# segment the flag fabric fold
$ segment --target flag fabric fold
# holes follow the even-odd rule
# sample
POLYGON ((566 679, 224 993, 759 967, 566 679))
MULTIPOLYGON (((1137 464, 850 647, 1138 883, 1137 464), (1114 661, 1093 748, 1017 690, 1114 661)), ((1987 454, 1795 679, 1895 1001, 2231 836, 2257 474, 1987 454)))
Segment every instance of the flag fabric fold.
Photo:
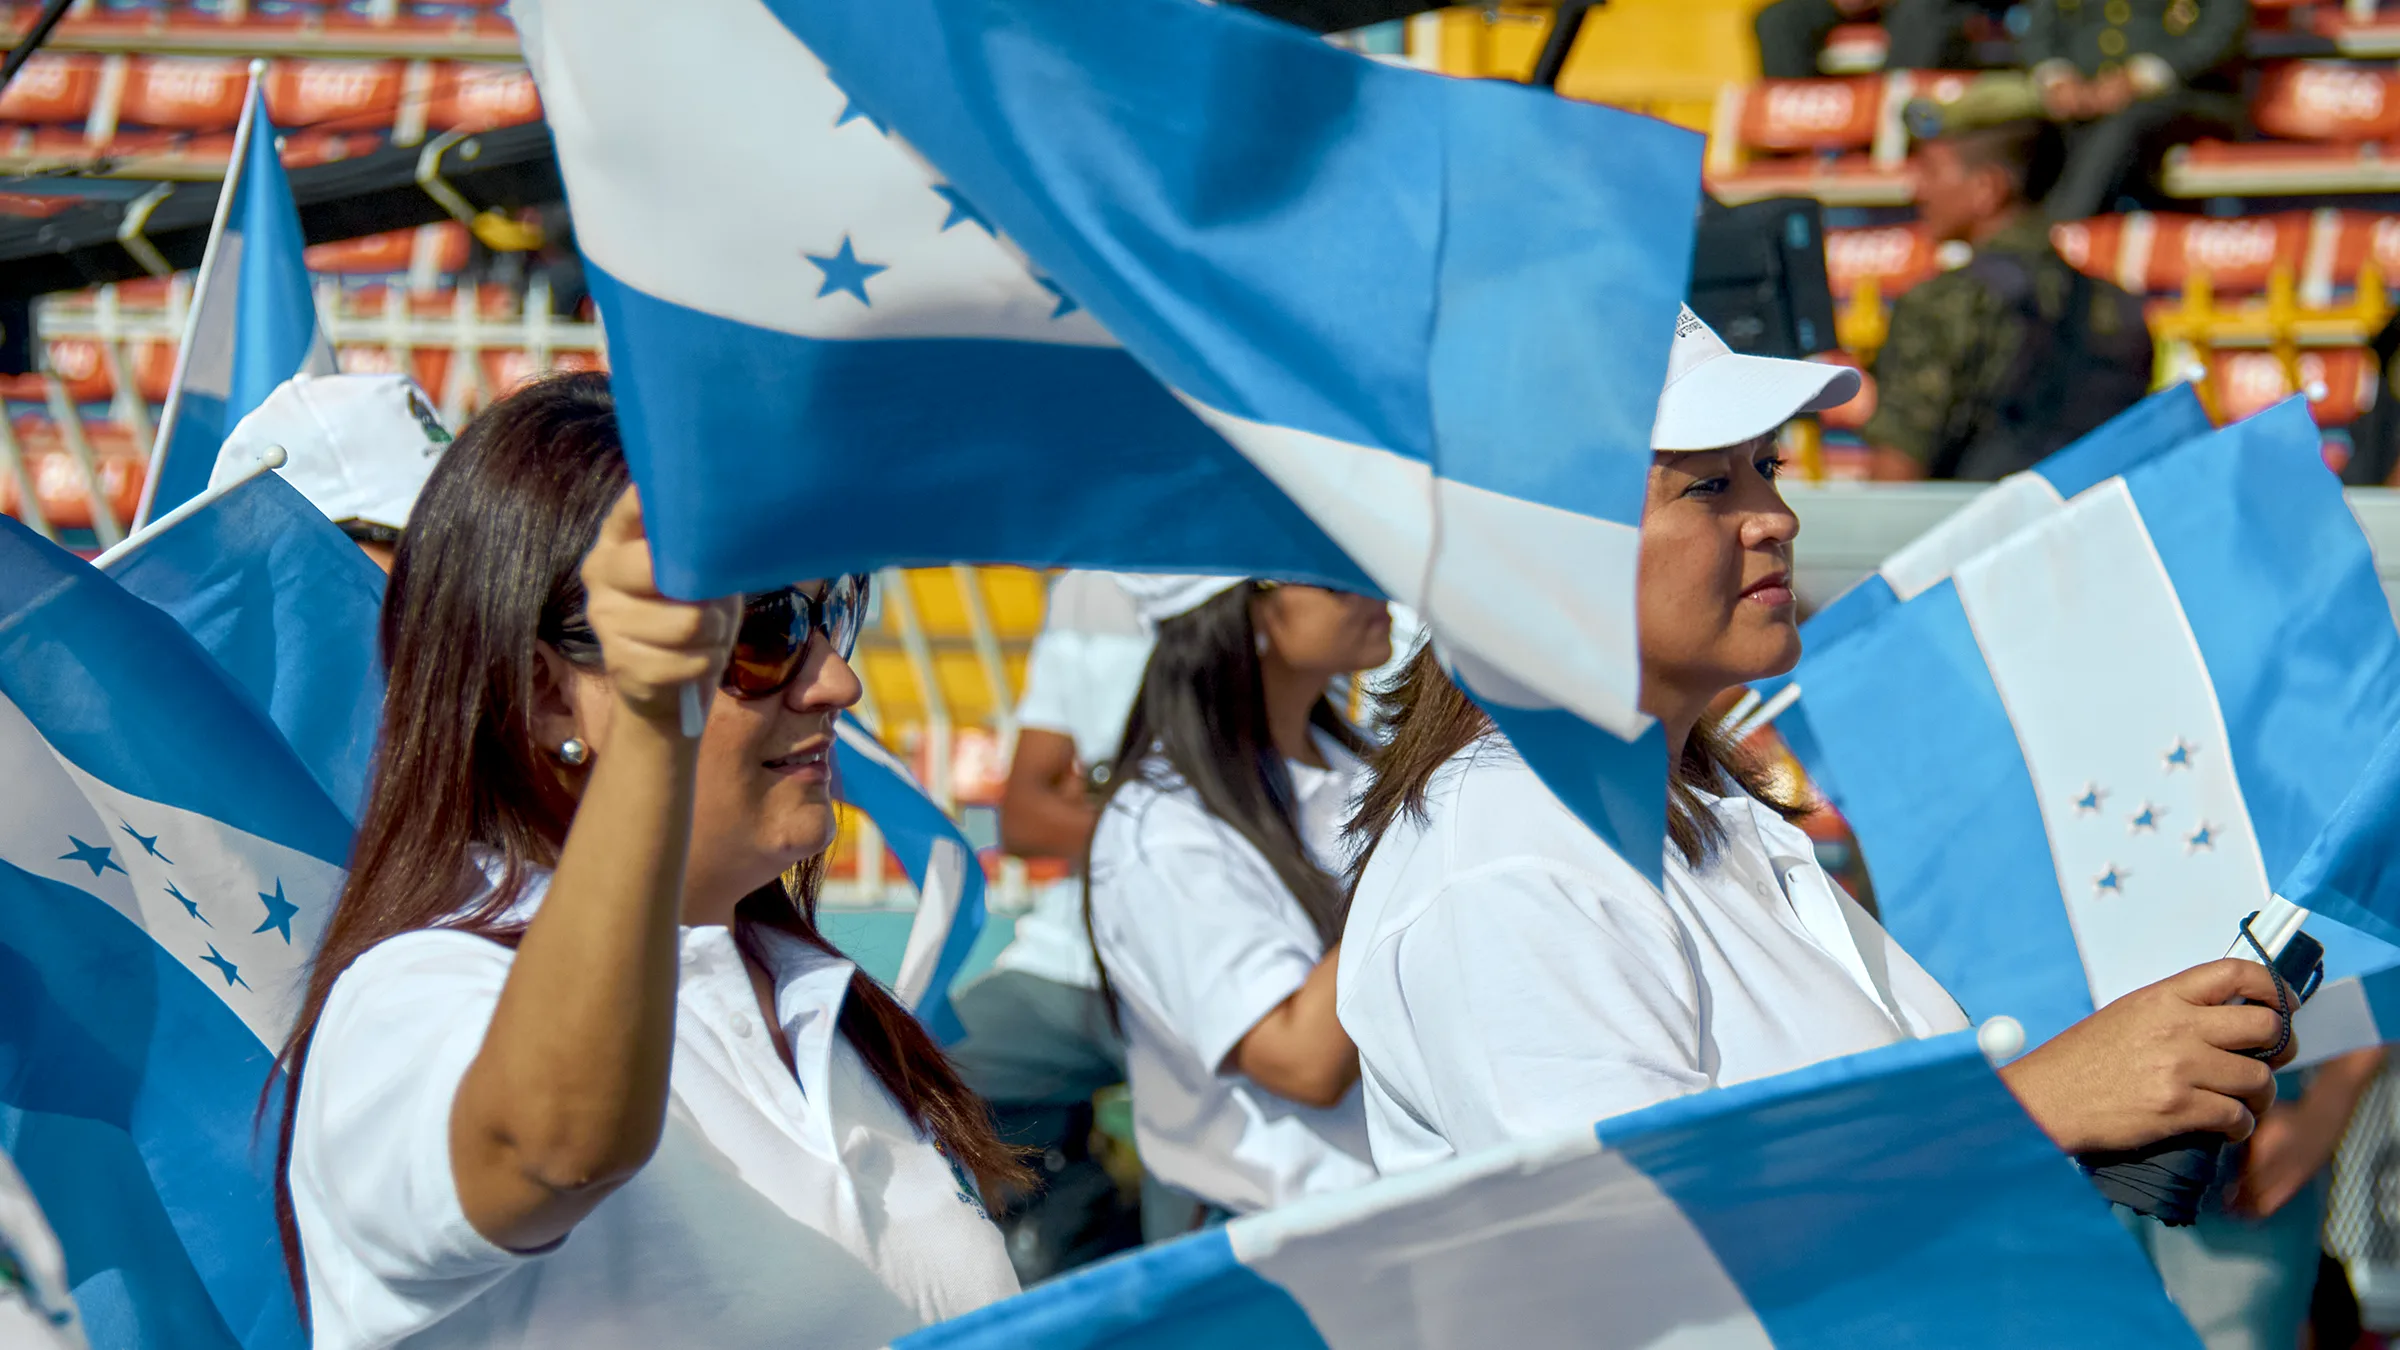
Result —
POLYGON ((80 561, 8 521, 0 522, 0 949, 0 1139, 58 1228, 88 1332, 96 1346, 299 1347, 305 1343, 284 1275, 272 1204, 272 1135, 253 1130, 263 1087, 297 1004, 306 964, 343 879, 351 826, 255 703, 174 622, 80 561))
POLYGON ((231 164, 195 287, 168 397, 152 452, 137 524, 156 519, 206 489, 225 435, 278 385, 298 373, 330 374, 338 367, 317 315, 304 255, 305 239, 265 105, 262 79, 255 73, 237 126, 231 164))
POLYGON ((1884 1345, 2112 1347, 2198 1345, 2134 1243, 1991 1073, 1968 1034, 1901 1045, 1663 1104, 1586 1130, 1517 1145, 1286 1207, 1070 1274, 1012 1299, 901 1339, 896 1350, 1243 1346, 1263 1350, 1711 1346, 1742 1350, 1884 1345))
MULTIPOLYGON (((2400 722, 2400 642, 2365 539, 2318 456, 2318 435, 2303 403, 2293 401, 2107 475, 1804 659, 1797 673, 1810 741, 1804 763, 1824 768, 1873 872, 1884 925, 1978 1018, 2010 1013, 2037 1042, 2118 995, 2227 952, 2243 916, 2266 905, 2271 881, 2296 864, 2369 757, 2362 731, 2400 722)), ((2333 976, 2388 963, 2392 947, 2320 922, 2333 976)))
POLYGON ((1379 591, 1426 614, 1445 659, 1584 818, 1656 874, 1664 758, 1640 743, 1632 578, 1653 418, 1690 253, 1699 142, 1664 124, 1502 83, 1459 81, 1377 64, 1236 8, 1163 0, 1096 6, 1005 0, 909 0, 874 6, 704 0, 669 11, 620 0, 552 7, 520 0, 515 10, 553 131, 611 346, 628 446, 668 589, 717 594, 875 566, 971 561, 1256 575, 1379 591), (1560 710, 1609 739, 1528 744, 1560 710))
POLYGON ((980 859, 957 825, 922 791, 904 764, 851 714, 845 711, 836 721, 836 778, 838 799, 862 812, 873 822, 919 892, 917 907, 893 990, 943 1044, 955 1043, 965 1035, 950 1000, 951 991, 987 922, 986 881, 980 859))
POLYGON ((111 568, 116 583, 172 616, 263 709, 328 796, 354 821, 362 808, 380 722, 385 683, 377 642, 385 577, 359 548, 279 475, 266 472, 153 537, 111 568))

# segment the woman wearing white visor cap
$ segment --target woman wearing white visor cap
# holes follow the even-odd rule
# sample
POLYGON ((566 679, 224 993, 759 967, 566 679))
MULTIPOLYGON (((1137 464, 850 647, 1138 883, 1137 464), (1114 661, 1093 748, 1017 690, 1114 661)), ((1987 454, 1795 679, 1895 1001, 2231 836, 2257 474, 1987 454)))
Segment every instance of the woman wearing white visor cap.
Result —
MULTIPOLYGON (((1727 689, 1791 669, 1801 652, 1789 569, 1797 522, 1777 491, 1774 435, 1789 416, 1845 402, 1859 378, 1841 367, 1734 355, 1688 310, 1682 313, 1655 426, 1637 584, 1642 708, 1664 724, 1672 762, 1664 888, 1651 884, 1559 803, 1424 650, 1397 691, 1389 745, 1373 753, 1372 779, 1355 820, 1354 898, 1339 973, 1338 1014, 1361 1053, 1374 1160, 1386 1172, 1409 1169, 1506 1140, 1590 1123, 1679 1095, 1781 1073, 1826 1059, 1968 1026, 1955 1001, 1820 869, 1781 789, 1706 726, 1707 709, 1727 689)), ((2121 998, 2001 1071, 2030 1114, 2068 1152, 2137 1148, 2191 1129, 2244 1137, 2272 1091, 2268 1064, 2240 1052, 2276 1045, 2281 1030, 2273 1008, 2221 1006, 2238 997, 2275 1002, 2264 967, 2221 960, 2121 998)))
MULTIPOLYGON (((1344 899, 1336 843, 1354 794, 1364 742, 1325 698, 1330 680, 1389 660, 1391 619, 1383 601, 1337 591, 1224 577, 1120 576, 1157 639, 1122 739, 1086 867, 1089 932, 1125 1042, 1138 1148, 1149 1174, 1215 1213, 1245 1213, 1372 1179, 1355 1052, 1333 1015, 1333 976, 1344 899)), ((1198 1214, 1146 1214, 1150 1235, 1191 1227, 1198 1214)))

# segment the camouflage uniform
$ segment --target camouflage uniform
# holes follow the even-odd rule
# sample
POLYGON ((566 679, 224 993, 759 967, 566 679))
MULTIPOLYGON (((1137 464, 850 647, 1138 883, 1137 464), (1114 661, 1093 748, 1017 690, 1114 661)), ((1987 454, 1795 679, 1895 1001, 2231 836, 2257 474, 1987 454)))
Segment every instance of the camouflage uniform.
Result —
POLYGON ((2242 110, 2223 83, 2223 68, 2240 53, 2252 0, 2038 0, 2028 7, 2028 26, 2019 44, 2020 57, 2037 77, 2053 71, 2097 78, 2124 72, 2133 78, 2141 97, 2119 112, 2070 128, 2068 164, 2046 203, 2053 219, 2078 219, 2108 209, 2138 159, 2165 139, 2188 139, 2186 132, 2228 133, 2238 126, 2242 110))
MULTIPOLYGON (((2030 465, 2007 460, 1995 422, 2023 341, 2026 322, 2022 309, 1993 292, 1982 277, 1961 269, 1929 279, 1897 298, 1892 307, 1888 337, 1875 362, 1877 409, 1860 433, 1871 444, 1905 453, 1925 467, 1928 475, 1988 481, 2030 465)), ((2023 258, 2034 278, 2034 295, 2044 315, 2062 314, 2076 278, 2051 245, 2045 223, 2029 212, 1985 242, 1981 251, 2011 253, 2023 258)), ((2094 329, 2116 322, 2116 310, 2094 306, 2094 329)))

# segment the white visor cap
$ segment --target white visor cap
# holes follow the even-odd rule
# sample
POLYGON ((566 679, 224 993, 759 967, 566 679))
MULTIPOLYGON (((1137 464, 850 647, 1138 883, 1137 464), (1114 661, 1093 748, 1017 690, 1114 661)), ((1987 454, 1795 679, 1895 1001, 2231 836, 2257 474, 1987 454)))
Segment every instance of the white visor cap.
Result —
POLYGON ((1694 451, 1736 445, 1773 431, 1798 414, 1825 410, 1845 404, 1859 393, 1863 380, 1858 370, 1834 364, 1744 355, 1734 352, 1686 306, 1679 312, 1667 378, 1654 423, 1650 448, 1656 451, 1694 451))
POLYGON ((1159 624, 1195 610, 1226 591, 1245 582, 1245 577, 1213 575, 1117 573, 1117 583, 1134 602, 1144 629, 1154 632, 1159 624))
POLYGON ((289 457, 279 473, 334 523, 357 521, 398 530, 406 526, 413 504, 442 452, 452 439, 416 382, 396 374, 300 374, 282 384, 236 425, 221 447, 210 478, 212 487, 248 471, 270 447, 281 446, 289 457))

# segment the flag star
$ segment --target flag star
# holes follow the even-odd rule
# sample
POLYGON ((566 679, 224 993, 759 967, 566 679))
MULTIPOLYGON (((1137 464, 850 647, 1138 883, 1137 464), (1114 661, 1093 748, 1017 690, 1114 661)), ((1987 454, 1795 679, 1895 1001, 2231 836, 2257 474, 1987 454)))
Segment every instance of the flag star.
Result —
POLYGON ((2163 760, 2165 769, 2170 772, 2179 769, 2190 769, 2197 747, 2179 737, 2171 749, 2164 753, 2163 760))
POLYGON ((1046 277, 1035 277, 1036 282, 1057 298, 1058 303, 1050 317, 1054 320, 1061 319, 1078 310, 1080 306, 1067 295, 1058 283, 1046 277))
POLYGON ((2203 821, 2193 833, 2185 838, 2187 856, 2204 850, 2213 851, 2217 830, 2203 821))
POLYGON ((145 836, 134 830, 128 822, 120 821, 124 832, 138 842, 149 856, 172 866, 173 860, 165 856, 157 846, 158 835, 145 836))
POLYGON ((92 876, 96 877, 106 870, 115 870, 122 874, 127 870, 113 860, 113 850, 104 846, 86 843, 77 837, 70 835, 70 841, 74 848, 68 853, 60 856, 59 860, 79 862, 89 867, 92 876))
POLYGON ((2166 809, 2145 802, 2140 812, 2128 818, 2129 833, 2156 833, 2160 818, 2167 814, 2166 809))
POLYGON ((2087 784, 2084 793, 2075 799, 2073 804, 2079 816, 2099 813, 2108 792, 2094 784, 2087 784))
POLYGON ((817 296, 823 298, 838 292, 848 292, 864 306, 872 306, 866 290, 866 281, 887 270, 888 266, 862 262, 855 254, 851 238, 845 234, 840 250, 832 256, 803 255, 823 273, 823 282, 817 296))
POLYGON ((291 941, 290 921, 297 913, 298 907, 286 901, 279 877, 273 894, 259 893, 259 897, 266 906, 266 917, 253 932, 263 933, 272 929, 279 932, 288 945, 291 941))
POLYGON ((2129 871, 2112 864, 2094 879, 2095 895, 2116 895, 2121 896, 2124 892, 2124 884, 2130 875, 2129 871))
POLYGON ((868 113, 845 95, 845 106, 834 124, 837 128, 854 121, 864 121, 878 133, 888 135, 888 127, 884 122, 868 113))
POLYGON ((246 989, 250 988, 238 973, 238 968, 235 964, 222 956, 211 943, 208 948, 208 955, 201 960, 215 967, 224 978, 227 988, 237 984, 246 989))
POLYGON ((184 906, 189 917, 197 919, 207 926, 214 926, 200 913, 196 902, 183 895, 171 881, 166 884, 166 892, 184 906))
POLYGON ((949 205, 949 212, 940 229, 944 232, 963 223, 979 226, 996 239, 997 233, 991 224, 964 196, 959 190, 949 184, 935 184, 931 189, 949 205))

